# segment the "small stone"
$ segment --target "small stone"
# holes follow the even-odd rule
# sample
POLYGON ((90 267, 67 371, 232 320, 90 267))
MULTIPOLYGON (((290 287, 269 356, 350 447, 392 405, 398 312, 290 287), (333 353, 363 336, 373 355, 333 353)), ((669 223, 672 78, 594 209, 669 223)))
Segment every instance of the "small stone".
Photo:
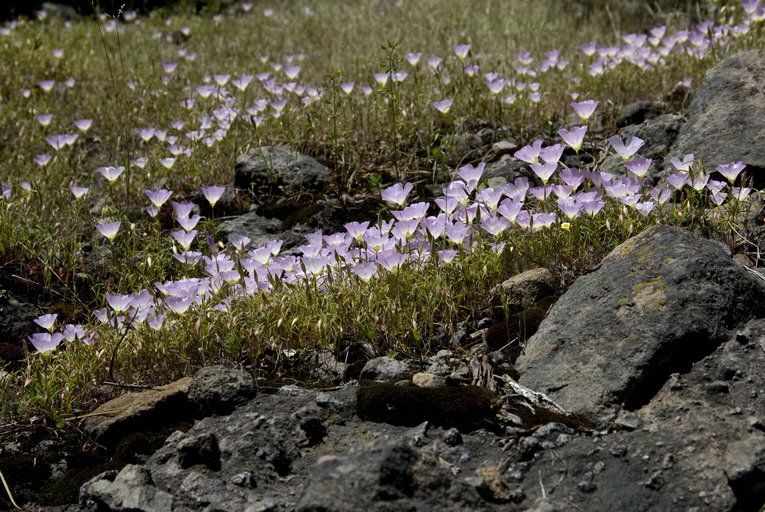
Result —
POLYGON ((464 442, 461 433, 455 427, 446 431, 443 438, 445 444, 452 447, 460 445, 464 442))
POLYGON ((664 458, 662 464, 662 469, 669 469, 673 467, 675 462, 675 457, 671 454, 667 454, 664 458))
POLYGON ((518 488, 510 492, 510 501, 514 502, 515 503, 519 503, 523 502, 526 498, 526 496, 522 488, 518 488))
POLYGON ((249 471, 245 471, 232 476, 231 483, 237 486, 251 489, 256 487, 256 482, 253 474, 249 471))
POLYGON ((406 433, 406 437, 410 440, 413 446, 418 447, 424 446, 427 442, 427 435, 429 428, 429 423, 426 421, 410 430, 406 433))
POLYGON ((637 415, 633 412, 625 411, 621 410, 619 413, 615 421, 615 424, 623 429, 630 431, 636 430, 640 425, 637 415))
POLYGON ((519 147, 516 141, 510 140, 502 140, 495 143, 491 146, 491 152, 496 159, 504 155, 513 153, 519 147))
POLYGON ((295 397, 305 393, 307 391, 299 386, 292 384, 294 385, 285 385, 279 388, 277 392, 278 395, 295 397))
POLYGON ((628 451, 626 446, 619 444, 610 449, 609 452, 612 456, 619 458, 626 456, 627 452, 628 451))
POLYGON ((265 499, 249 505, 245 508, 244 512, 276 512, 283 509, 282 508, 279 503, 273 500, 265 499))
POLYGON ((718 366, 717 378, 722 381, 727 381, 731 380, 735 377, 745 374, 748 370, 748 366, 740 357, 731 354, 727 354, 720 359, 718 366))
POLYGON ((593 473, 595 474, 599 474, 603 472, 605 468, 605 463, 601 461, 598 461, 593 467, 593 473))
POLYGON ((363 380, 372 380, 388 382, 395 382, 405 377, 410 371, 409 367, 405 362, 396 360, 389 357, 382 356, 369 360, 364 366, 359 377, 363 380))
POLYGON ((652 473, 648 480, 645 482, 645 486, 649 489, 659 491, 663 485, 665 481, 661 471, 657 471, 652 473))
POLYGON ((446 380, 443 378, 438 376, 431 373, 423 372, 418 372, 412 377, 412 381, 416 386, 424 388, 435 388, 443 386, 446 384, 446 380))
POLYGON ((593 481, 594 477, 593 473, 588 471, 584 475, 582 480, 577 485, 579 490, 585 493, 592 493, 597 489, 597 485, 593 481))
POLYGON ((323 392, 317 394, 315 401, 318 406, 323 408, 332 409, 332 408, 336 409, 341 406, 341 402, 333 397, 331 394, 323 392))

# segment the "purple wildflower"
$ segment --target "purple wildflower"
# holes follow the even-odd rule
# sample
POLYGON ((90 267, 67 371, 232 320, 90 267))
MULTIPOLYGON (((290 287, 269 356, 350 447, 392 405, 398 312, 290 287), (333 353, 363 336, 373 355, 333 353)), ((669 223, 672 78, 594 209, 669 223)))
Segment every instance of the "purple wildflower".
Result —
POLYGON ((571 107, 573 108, 577 115, 582 121, 586 123, 592 115, 600 102, 593 100, 586 100, 584 101, 571 103, 571 107))
POLYGON ((112 183, 117 180, 124 171, 126 167, 120 166, 117 167, 113 166, 97 167, 96 171, 104 177, 108 182, 112 183))
POLYGON ((43 333, 35 333, 28 338, 29 341, 38 352, 42 353, 54 350, 60 343, 63 339, 63 335, 59 333, 52 334, 47 332, 43 333))
POLYGON ((205 197, 213 208, 225 191, 225 187, 221 186, 205 186, 201 188, 201 190, 205 197))
POLYGON ((106 220, 102 220, 97 223, 97 228, 100 233, 110 241, 113 241, 117 234, 121 225, 121 222, 115 221, 110 222, 106 220))
POLYGON ((47 314, 39 317, 34 320, 35 323, 42 328, 50 332, 52 332, 54 325, 58 315, 56 314, 47 314))
POLYGON ((648 159, 643 157, 638 157, 626 163, 625 164, 625 168, 637 177, 642 179, 646 175, 652 163, 652 159, 648 159))
POLYGON ((169 190, 165 189, 157 189, 153 190, 145 190, 146 195, 154 206, 159 209, 168 199, 172 196, 173 192, 169 190))
POLYGON ((405 203, 408 195, 413 189, 414 185, 411 183, 407 183, 403 185, 397 183, 381 191, 381 198, 387 203, 398 206, 403 206, 405 203))
POLYGON ((745 169, 746 166, 743 162, 739 161, 737 162, 733 162, 726 164, 717 165, 716 170, 721 174, 732 184, 736 179, 741 172, 745 169))
POLYGON ((563 141, 568 145, 576 152, 578 153, 582 146, 584 138, 588 128, 587 126, 577 126, 570 129, 571 130, 561 129, 558 133, 563 141))
POLYGON ((634 136, 630 136, 625 142, 619 135, 615 135, 607 139, 609 143, 616 153, 620 155, 625 161, 632 157, 644 144, 643 140, 634 136))
POLYGON ((684 155, 682 159, 673 156, 670 160, 671 165, 677 170, 683 172, 688 172, 693 164, 694 162, 694 153, 684 155))
POLYGON ((444 100, 434 101, 430 105, 443 114, 447 114, 449 111, 453 103, 453 99, 442 99, 444 100))

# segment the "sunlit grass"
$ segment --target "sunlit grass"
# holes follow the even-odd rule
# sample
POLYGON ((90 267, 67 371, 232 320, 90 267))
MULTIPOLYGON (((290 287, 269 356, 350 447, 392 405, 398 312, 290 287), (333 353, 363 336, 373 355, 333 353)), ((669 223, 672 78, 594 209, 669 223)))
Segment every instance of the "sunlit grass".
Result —
MULTIPOLYGON (((702 59, 669 53, 664 64, 644 70, 626 62, 596 77, 587 72, 592 61, 578 47, 592 40, 602 45, 620 44, 620 36, 666 22, 670 30, 690 26, 688 17, 670 13, 631 17, 617 10, 593 8, 572 26, 572 13, 561 1, 411 1, 320 2, 309 16, 299 6, 282 6, 269 18, 258 12, 218 18, 185 14, 164 18, 159 12, 111 31, 112 19, 83 19, 68 27, 57 20, 22 22, 0 40, 0 66, 19 71, 0 75, 0 182, 13 185, 13 200, 0 201, 0 265, 21 280, 70 305, 67 320, 91 321, 91 311, 104 305, 104 293, 130 293, 170 279, 202 275, 172 258, 177 250, 160 221, 145 215, 146 189, 168 188, 179 201, 206 185, 230 185, 237 156, 255 146, 285 143, 326 163, 333 173, 330 195, 378 192, 379 184, 402 180, 448 182, 454 177, 450 136, 485 125, 502 129, 523 144, 538 136, 553 140, 559 128, 572 126, 571 96, 601 100, 597 121, 605 136, 615 133, 614 118, 622 106, 637 99, 661 99, 682 79, 697 84, 708 68, 737 49, 763 47, 762 27, 710 50, 702 59), (281 117, 270 116, 267 106, 260 125, 237 118, 214 145, 183 136, 222 106, 221 98, 203 96, 195 89, 215 82, 214 74, 270 73, 288 81, 274 63, 301 65, 298 83, 324 91, 321 100, 304 107, 298 94, 284 93, 289 100, 281 117), (528 51, 539 61, 553 49, 569 64, 560 70, 521 79, 539 84, 540 102, 523 93, 510 105, 488 91, 482 74, 516 75, 517 52, 528 51), (191 151, 169 165, 167 144, 141 141, 137 129, 161 129, 191 151), (92 127, 70 148, 54 151, 44 137, 73 132, 75 119, 93 119, 92 127), (122 222, 112 241, 95 229, 99 218, 122 222), (100 166, 128 167, 112 185, 95 171, 100 166), (404 81, 375 84, 374 73, 407 72, 404 81), (444 59, 437 73, 428 71, 424 59, 434 55, 444 59), (451 47, 470 43, 470 52, 462 63, 451 47), (89 186, 88 195, 75 200, 68 186, 89 186), (423 63, 411 67, 404 55, 422 51, 423 63), (444 98, 452 101, 441 113, 431 105, 444 98), (39 85, 44 79, 57 82, 49 93, 39 85), (45 166, 34 159, 45 152, 53 157, 45 166), (347 95, 339 85, 353 80, 355 89, 347 95), (475 78, 465 73, 465 65, 479 65, 475 78), (36 117, 42 113, 54 116, 46 127, 36 117), (180 106, 189 97, 197 102, 195 109, 180 106), (133 163, 144 156, 149 162, 143 168, 133 163), (178 62, 172 73, 162 64, 178 62), (368 97, 360 87, 373 87, 368 97)), ((443 347, 458 324, 489 313, 489 290, 508 276, 534 266, 550 266, 564 286, 625 238, 658 221, 687 225, 719 237, 730 231, 730 219, 709 220, 707 199, 693 195, 681 198, 677 209, 663 208, 646 217, 618 204, 609 204, 603 213, 539 232, 507 231, 500 239, 507 244, 499 255, 486 246, 460 255, 450 264, 403 268, 368 282, 338 273, 325 283, 276 284, 271 292, 232 301, 224 312, 201 309, 171 317, 164 330, 98 328, 99 338, 93 345, 71 344, 64 350, 31 355, 27 368, 3 378, 0 385, 7 411, 16 417, 41 413, 56 420, 92 406, 92 387, 116 374, 120 381, 159 384, 212 362, 248 365, 260 376, 278 375, 290 366, 286 350, 338 349, 345 341, 369 342, 377 351, 418 357, 443 347)), ((258 83, 243 91, 229 87, 234 106, 243 108, 268 95, 258 83)), ((694 15, 732 23, 741 21, 741 10, 717 7, 694 15)), ((198 226, 197 246, 204 247, 207 234, 217 236, 215 220, 205 219, 198 226)), ((596 162, 605 154, 600 142, 588 143, 587 156, 596 162)))

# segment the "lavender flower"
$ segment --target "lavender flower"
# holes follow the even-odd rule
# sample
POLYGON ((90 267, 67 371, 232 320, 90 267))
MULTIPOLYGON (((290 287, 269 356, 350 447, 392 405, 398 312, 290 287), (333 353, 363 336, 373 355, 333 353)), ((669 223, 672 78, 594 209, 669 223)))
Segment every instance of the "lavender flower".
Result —
POLYGON ((430 105, 443 114, 447 114, 449 111, 453 103, 453 99, 442 99, 444 100, 434 101, 430 105))
POLYGON ((97 223, 97 228, 100 233, 106 238, 110 241, 113 241, 117 234, 121 225, 121 222, 115 221, 110 222, 105 220, 102 220, 97 223))
POLYGON ((455 54, 460 61, 464 61, 470 51, 471 46, 467 44, 459 44, 452 47, 455 54))
POLYGON ((59 333, 52 334, 47 332, 43 333, 35 333, 28 338, 29 341, 38 352, 42 353, 54 350, 60 343, 63 339, 63 335, 59 333))
POLYGON ((50 332, 52 332, 54 325, 58 315, 56 314, 47 314, 39 317, 34 320, 35 323, 42 328, 50 332))
POLYGON ((736 179, 741 172, 745 169, 746 166, 743 162, 740 161, 736 162, 730 162, 732 163, 718 165, 715 169, 721 174, 732 184, 736 179))
POLYGON ((397 183, 381 191, 381 197, 383 201, 392 205, 399 206, 399 207, 404 205, 409 194, 413 189, 414 185, 410 183, 403 184, 397 183))
POLYGON ((221 186, 204 186, 201 190, 207 200, 213 208, 225 191, 225 187, 221 186))
POLYGON ((92 119, 80 119, 73 122, 77 128, 79 130, 83 133, 85 133, 91 128, 92 124, 92 119))
POLYGON ((145 190, 144 192, 151 202, 157 209, 161 208, 164 203, 172 196, 173 192, 165 189, 157 189, 153 190, 145 190))
POLYGON ((586 123, 590 118, 600 102, 593 100, 588 100, 584 101, 571 103, 571 107, 573 108, 577 115, 582 121, 586 123))
POLYGON ((116 167, 112 166, 98 167, 95 171, 101 174, 110 184, 116 181, 124 171, 126 167, 120 166, 116 167))
POLYGON ((515 158, 528 163, 537 163, 539 159, 542 146, 542 140, 536 140, 530 145, 525 146, 513 154, 515 158))
POLYGON ((625 141, 618 135, 615 135, 607 139, 614 151, 621 156, 624 161, 628 160, 644 145, 644 141, 638 137, 632 136, 625 141))
POLYGON ((693 164, 694 162, 694 153, 684 155, 682 159, 673 156, 670 160, 671 165, 677 170, 683 172, 688 172, 693 164))
POLYGON ((422 53, 407 53, 403 55, 405 59, 411 66, 417 66, 422 56, 422 53))
POLYGON ((639 157, 625 163, 625 168, 637 177, 642 179, 646 175, 652 163, 652 159, 648 159, 643 157, 639 157))
POLYGON ((570 146, 574 151, 578 153, 582 146, 584 138, 588 128, 587 126, 578 126, 576 127, 572 127, 570 130, 562 129, 558 132, 564 142, 570 146))
POLYGON ((83 197, 88 193, 89 189, 87 187, 75 186, 73 185, 69 187, 70 191, 76 199, 79 199, 83 197))

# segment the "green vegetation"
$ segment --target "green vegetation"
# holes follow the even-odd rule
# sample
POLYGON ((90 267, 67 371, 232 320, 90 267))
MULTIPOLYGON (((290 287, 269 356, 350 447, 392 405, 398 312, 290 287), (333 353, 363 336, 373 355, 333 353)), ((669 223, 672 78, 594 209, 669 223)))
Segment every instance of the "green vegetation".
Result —
MULTIPOLYGON (((571 115, 571 97, 600 100, 596 129, 607 136, 616 132, 614 118, 622 106, 638 99, 661 99, 684 79, 696 83, 713 64, 741 48, 762 47, 762 26, 695 57, 669 52, 664 62, 644 69, 626 62, 595 76, 579 45, 595 40, 601 46, 624 44, 620 36, 666 23, 671 31, 688 26, 692 21, 667 9, 639 18, 619 9, 592 9, 576 17, 577 10, 555 0, 438 1, 394 2, 372 0, 361 2, 321 1, 310 14, 297 4, 276 7, 270 17, 258 11, 218 17, 181 14, 166 18, 158 13, 117 26, 111 19, 83 19, 67 25, 57 20, 21 22, 0 39, 0 67, 11 71, 0 75, 0 182, 13 185, 12 197, 0 201, 0 276, 50 297, 66 322, 93 322, 91 311, 105 306, 105 293, 132 293, 175 278, 204 276, 202 268, 189 269, 172 257, 181 249, 167 237, 168 225, 145 214, 146 189, 168 188, 179 202, 207 184, 231 184, 236 157, 252 147, 285 143, 320 160, 332 170, 331 196, 378 194, 380 185, 396 182, 449 183, 461 161, 454 136, 488 126, 525 144, 538 136, 552 142, 558 129, 578 123, 571 115), (198 87, 215 84, 214 74, 269 73, 285 83, 284 65, 302 67, 282 114, 276 118, 273 105, 251 115, 257 122, 229 118, 228 107, 244 111, 259 99, 274 99, 257 80, 244 91, 228 85, 228 96, 199 94, 198 87), (514 77, 542 93, 537 100, 525 89, 511 102, 488 91, 482 75, 489 72, 514 77), (518 72, 517 52, 530 51, 537 65, 552 50, 560 50, 559 68, 532 76, 518 72), (74 132, 73 120, 93 119, 92 127, 69 148, 53 150, 44 137, 74 132), (165 130, 182 148, 171 163, 168 143, 143 142, 136 129, 165 130), (403 56, 410 51, 445 59, 435 73, 422 62, 414 68, 403 56), (109 243, 96 229, 98 219, 121 220, 121 229, 109 243), (101 166, 126 166, 125 174, 111 185, 94 171, 101 166), (453 53, 453 44, 472 45, 464 63, 453 53), (89 186, 89 194, 75 201, 68 186, 89 186), (448 97, 454 102, 445 115, 430 104, 448 97), (339 84, 355 81, 354 92, 345 95, 339 84), (389 75, 386 85, 375 84, 374 73, 389 75), (196 141, 185 134, 210 125, 196 141), (463 70, 466 65, 479 65, 475 78, 463 70), (39 85, 44 80, 56 80, 50 93, 39 85), (50 153, 50 162, 41 166, 35 157, 50 153), (398 71, 408 73, 401 82, 389 78, 398 71), (35 117, 53 114, 47 127, 35 117), (360 92, 363 84, 374 88, 368 96, 360 92), (178 62, 172 73, 162 64, 178 62), (180 105, 194 97, 193 108, 180 105)), ((173 315, 164 330, 114 328, 109 321, 95 328, 99 338, 91 344, 71 343, 64 349, 31 355, 22 370, 12 370, 0 383, 6 413, 16 418, 39 413, 58 422, 95 404, 92 388, 115 374, 124 383, 159 384, 212 362, 248 365, 258 376, 309 375, 301 355, 322 348, 339 350, 348 342, 370 342, 377 351, 420 356, 444 346, 460 322, 477 318, 488 310, 488 291, 508 276, 528 268, 547 265, 566 284, 620 242, 656 221, 691 224, 709 234, 726 233, 735 212, 713 220, 707 196, 694 190, 648 216, 611 201, 597 216, 586 216, 539 231, 509 230, 494 239, 479 232, 479 249, 459 254, 451 263, 407 266, 364 283, 353 275, 333 274, 288 285, 274 280, 271 292, 232 300, 222 313, 210 307, 173 315), (491 247, 501 240, 504 251, 491 247)), ((733 24, 744 18, 742 9, 715 5, 694 14, 733 24)), ((605 143, 587 140, 580 159, 595 170, 607 154, 605 143)), ((196 244, 202 249, 207 234, 216 236, 217 220, 202 219, 196 244)), ((542 212, 554 203, 540 201, 542 212)))

